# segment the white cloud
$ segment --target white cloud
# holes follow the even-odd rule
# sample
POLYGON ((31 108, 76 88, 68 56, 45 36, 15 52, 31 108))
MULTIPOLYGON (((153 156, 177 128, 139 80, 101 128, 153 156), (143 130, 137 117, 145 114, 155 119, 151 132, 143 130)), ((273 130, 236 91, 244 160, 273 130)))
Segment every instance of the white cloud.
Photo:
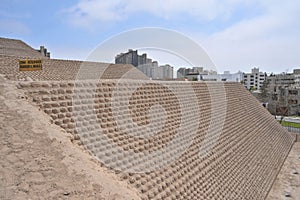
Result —
MULTIPOLYGON (((294 68, 300 67, 300 45, 300 24, 298 20, 300 16, 298 9, 300 7, 300 3, 295 1, 287 3, 282 3, 271 2, 269 5, 264 2, 266 11, 261 15, 254 18, 241 21, 219 32, 199 38, 198 39, 206 48, 212 58, 219 67, 223 70, 229 69, 233 71, 237 71, 240 69, 244 71, 250 71, 250 67, 257 66, 264 70, 270 72, 282 72, 287 70, 288 68, 290 72, 294 68)), ((196 34, 192 34, 196 37, 196 34)))
POLYGON ((81 0, 79 3, 72 7, 64 11, 65 13, 69 14, 69 20, 70 20, 72 24, 79 26, 87 27, 92 25, 98 21, 102 22, 105 21, 117 21, 121 20, 123 16, 122 11, 121 0, 109 1, 103 0, 105 1, 99 1, 81 0))
MULTIPOLYGON (((183 32, 194 38, 207 49, 210 56, 221 70, 227 70, 236 71, 240 69, 244 71, 248 71, 255 65, 266 71, 280 72, 284 71, 288 68, 300 67, 300 20, 300 11, 299 13, 300 1, 289 0, 284 2, 277 0, 209 0, 167 0, 163 1, 155 0, 129 0, 125 1, 117 0, 80 0, 77 4, 65 11, 69 19, 72 24, 80 27, 87 27, 96 26, 105 22, 128 22, 125 20, 139 20, 132 17, 145 13, 155 16, 162 19, 175 21, 179 18, 191 18, 207 22, 223 21, 223 20, 231 22, 228 26, 216 32, 206 35, 202 30, 206 27, 192 28, 198 30, 198 32, 191 33, 187 30, 183 32), (246 9, 250 14, 248 18, 237 16, 235 12, 242 12, 241 8, 246 9), (251 13, 252 7, 254 11, 251 13)), ((194 20, 190 26, 198 27, 194 20)))
POLYGON ((163 1, 157 0, 129 0, 125 1, 119 0, 80 0, 77 4, 63 11, 68 15, 68 18, 73 25, 85 27, 96 25, 97 22, 112 22, 125 20, 129 17, 138 13, 146 13, 165 19, 177 19, 178 17, 187 16, 194 17, 195 19, 209 21, 218 18, 226 18, 230 17, 231 13, 241 5, 253 5, 254 1, 244 0, 209 0, 211 1, 203 0, 167 0, 163 1))

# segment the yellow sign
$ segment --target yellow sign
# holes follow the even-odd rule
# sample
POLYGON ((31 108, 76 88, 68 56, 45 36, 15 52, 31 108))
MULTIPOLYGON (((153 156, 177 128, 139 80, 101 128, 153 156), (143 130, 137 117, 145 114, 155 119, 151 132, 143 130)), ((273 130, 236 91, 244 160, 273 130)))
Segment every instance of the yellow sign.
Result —
POLYGON ((19 70, 22 71, 29 71, 42 70, 42 60, 32 60, 27 59, 23 60, 19 60, 19 70))

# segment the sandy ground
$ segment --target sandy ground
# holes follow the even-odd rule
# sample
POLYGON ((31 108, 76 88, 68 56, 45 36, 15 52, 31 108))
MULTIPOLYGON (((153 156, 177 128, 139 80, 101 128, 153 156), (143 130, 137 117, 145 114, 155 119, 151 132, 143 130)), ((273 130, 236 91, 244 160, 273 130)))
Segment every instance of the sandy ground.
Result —
POLYGON ((15 84, 11 82, 4 81, 4 78, 0 76, 0 176, 0 200, 9 199, 139 199, 136 193, 126 183, 119 181, 115 175, 108 172, 97 164, 91 157, 78 146, 74 144, 70 141, 71 136, 58 127, 50 123, 50 119, 45 113, 38 111, 38 108, 30 104, 25 98, 21 91, 16 89, 15 84))
POLYGON ((284 164, 275 182, 274 183, 272 188, 267 198, 267 200, 300 200, 300 142, 296 142, 293 147, 284 164))

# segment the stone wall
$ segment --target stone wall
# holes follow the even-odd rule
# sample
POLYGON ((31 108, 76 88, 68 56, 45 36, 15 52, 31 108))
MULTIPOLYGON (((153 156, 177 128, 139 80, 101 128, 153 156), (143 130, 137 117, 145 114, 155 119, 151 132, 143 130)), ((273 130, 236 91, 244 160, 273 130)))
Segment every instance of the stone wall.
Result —
POLYGON ((160 82, 125 80, 102 80, 96 81, 76 81, 24 82, 17 83, 19 88, 46 113, 50 116, 53 122, 73 135, 75 140, 82 145, 106 167, 118 174, 121 180, 126 181, 138 190, 142 199, 265 199, 279 171, 295 140, 260 104, 241 84, 234 83, 178 82, 160 82), (165 165, 147 172, 144 168, 134 168, 134 164, 143 167, 144 162, 149 164, 149 168, 164 163, 165 165), (170 153, 164 151, 171 146, 170 153), (146 137, 140 133, 150 133, 146 137), (143 162, 138 163, 142 158, 146 158, 143 162), (201 154, 205 148, 206 154, 201 154), (176 160, 171 158, 176 155, 176 160), (130 170, 135 169, 136 173, 130 170), (222 125, 221 129, 217 128, 222 125))
POLYGON ((13 80, 20 80, 25 79, 28 77, 33 80, 44 81, 61 81, 74 80, 78 78, 78 75, 86 77, 80 77, 87 79, 118 79, 122 78, 147 80, 149 78, 137 69, 131 65, 125 64, 114 64, 95 62, 87 62, 71 60, 50 59, 46 58, 42 58, 42 65, 42 70, 36 71, 19 71, 19 59, 41 59, 41 58, 35 58, 23 56, 18 56, 0 55, 0 74, 5 75, 8 79, 13 80))
POLYGON ((18 87, 25 90, 28 97, 34 101, 43 111, 49 115, 54 123, 74 135, 74 139, 83 146, 105 166, 119 174, 120 179, 127 181, 140 192, 142 198, 164 199, 264 199, 272 185, 295 139, 273 119, 273 118, 241 84, 226 83, 222 86, 217 83, 212 83, 218 87, 224 87, 226 113, 221 112, 220 116, 213 117, 212 105, 217 106, 210 97, 217 97, 209 83, 199 82, 191 84, 196 98, 195 102, 190 102, 192 97, 188 94, 190 83, 182 82, 167 82, 133 81, 119 82, 115 80, 102 80, 97 82, 70 82, 65 81, 55 82, 19 82, 18 87), (167 147, 174 140, 174 150, 181 151, 177 158, 171 161, 160 168, 151 171, 135 173, 126 171, 139 157, 126 157, 126 152, 130 152, 135 155, 152 155, 153 164, 165 161, 159 159, 170 159, 152 152, 159 152, 167 147), (183 143, 175 139, 179 131, 188 133, 196 128, 191 143, 183 149, 185 137, 181 138, 183 143), (209 135, 209 128, 217 126, 218 120, 222 118, 221 114, 225 114, 224 125, 218 138, 214 135, 209 135), (215 143, 206 156, 200 156, 199 149, 210 143, 215 143), (150 127, 156 134, 144 137, 138 133, 150 127), (184 111, 191 120, 182 127, 184 111), (174 94, 171 89, 175 85, 182 94, 174 94), (187 96, 186 102, 181 102, 177 95, 187 96), (195 111, 194 103, 200 108, 198 117, 195 111), (117 151, 113 151, 112 143, 119 147, 117 151), (125 115, 126 109, 130 109, 125 115))
POLYGON ((3 38, 0 37, 0 55, 4 55, 9 56, 13 55, 14 56, 22 56, 34 58, 47 58, 43 56, 39 52, 20 40, 13 39, 3 38))

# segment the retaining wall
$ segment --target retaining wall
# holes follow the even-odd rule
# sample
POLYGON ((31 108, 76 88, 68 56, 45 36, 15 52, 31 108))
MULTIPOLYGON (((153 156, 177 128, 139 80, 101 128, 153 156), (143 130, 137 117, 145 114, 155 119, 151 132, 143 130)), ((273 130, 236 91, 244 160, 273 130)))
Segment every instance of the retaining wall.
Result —
POLYGON ((18 87, 26 91, 27 96, 31 99, 46 113, 50 116, 53 122, 73 135, 93 156, 97 157, 102 164, 119 175, 120 179, 128 182, 139 191, 141 198, 149 199, 265 199, 281 167, 293 144, 295 138, 291 136, 257 100, 238 83, 174 82, 128 81, 102 80, 96 82, 92 81, 78 82, 66 81, 54 82, 19 82, 18 87), (150 168, 169 159, 170 162, 156 170, 143 172, 141 167, 139 173, 128 172, 129 168, 141 159, 140 155, 146 156, 150 168), (154 154, 162 151, 172 144, 171 154, 154 154), (138 135, 146 130, 152 130, 153 134, 146 137, 138 135), (118 147, 118 151, 112 151, 114 145, 118 147), (124 158, 129 151, 132 156, 124 158), (177 155, 176 159, 172 160, 172 155, 177 155), (176 138, 179 133, 181 139, 176 138))
POLYGON ((63 81, 74 80, 77 78, 79 71, 81 76, 85 76, 87 79, 119 79, 125 75, 127 79, 132 79, 149 80, 149 78, 140 71, 131 65, 127 64, 112 64, 96 62, 90 62, 70 60, 50 59, 46 58, 34 57, 18 56, 0 55, 0 73, 4 75, 11 80, 20 80, 25 79, 28 77, 33 80, 42 81, 63 81), (19 71, 19 59, 42 59, 42 70, 34 71, 19 71), (99 74, 95 74, 95 71, 102 72, 101 77, 97 76, 99 74))

